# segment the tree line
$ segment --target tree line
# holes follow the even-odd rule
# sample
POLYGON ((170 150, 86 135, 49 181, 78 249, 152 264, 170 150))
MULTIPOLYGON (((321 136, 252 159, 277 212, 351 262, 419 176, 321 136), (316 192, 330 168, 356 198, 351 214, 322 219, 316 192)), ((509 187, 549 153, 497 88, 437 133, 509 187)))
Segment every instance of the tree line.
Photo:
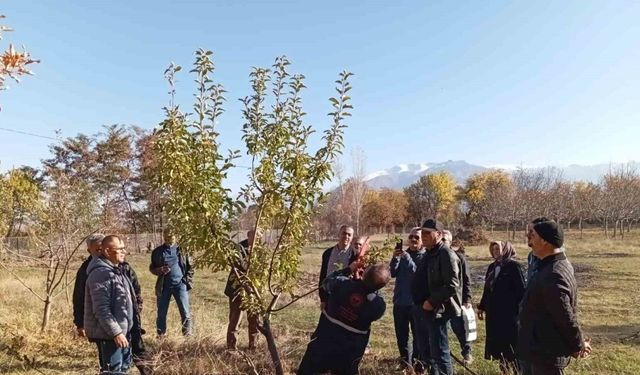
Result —
POLYGON ((517 230, 524 230, 531 218, 544 216, 554 219, 566 229, 576 228, 582 232, 585 225, 602 227, 607 236, 621 236, 640 220, 640 173, 630 164, 610 169, 598 182, 569 181, 564 178, 561 170, 553 167, 533 169, 519 168, 510 173, 503 170, 489 170, 472 175, 462 184, 457 184, 453 176, 445 171, 423 176, 417 181, 401 191, 385 188, 376 190, 367 188, 364 180, 355 176, 348 179, 332 192, 315 222, 316 229, 323 235, 332 233, 331 229, 342 223, 354 225, 360 223, 362 233, 392 232, 422 223, 427 218, 434 217, 444 221, 451 228, 473 228, 491 231, 497 228, 509 231, 513 239, 517 230), (357 199, 357 194, 362 194, 363 199, 357 199))

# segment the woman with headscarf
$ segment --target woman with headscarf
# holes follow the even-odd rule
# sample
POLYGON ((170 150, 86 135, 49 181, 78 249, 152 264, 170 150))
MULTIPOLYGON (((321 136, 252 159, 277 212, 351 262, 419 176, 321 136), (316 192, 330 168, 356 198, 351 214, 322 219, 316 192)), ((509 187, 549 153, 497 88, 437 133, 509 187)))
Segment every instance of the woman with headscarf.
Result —
POLYGON ((510 242, 494 241, 489 245, 490 253, 494 260, 487 269, 483 294, 478 307, 478 318, 482 320, 486 318, 486 334, 485 359, 500 360, 500 367, 503 374, 517 373, 517 364, 515 350, 517 339, 517 321, 520 302, 525 292, 525 273, 522 265, 514 259, 516 254, 514 249, 510 242))

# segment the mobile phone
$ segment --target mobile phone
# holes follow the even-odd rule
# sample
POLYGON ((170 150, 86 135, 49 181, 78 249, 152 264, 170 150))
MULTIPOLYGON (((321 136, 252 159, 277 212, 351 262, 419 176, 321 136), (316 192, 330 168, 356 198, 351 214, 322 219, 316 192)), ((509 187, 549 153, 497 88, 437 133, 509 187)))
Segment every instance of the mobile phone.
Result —
POLYGON ((403 240, 401 239, 397 242, 396 243, 395 250, 402 250, 403 248, 403 240))

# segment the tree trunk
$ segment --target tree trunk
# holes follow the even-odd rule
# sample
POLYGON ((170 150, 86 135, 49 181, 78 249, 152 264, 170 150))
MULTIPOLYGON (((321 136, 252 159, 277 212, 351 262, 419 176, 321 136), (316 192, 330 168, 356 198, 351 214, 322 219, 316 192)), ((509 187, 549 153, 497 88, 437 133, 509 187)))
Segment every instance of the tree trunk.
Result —
POLYGON ((608 235, 608 219, 605 218, 604 223, 605 236, 606 238, 610 237, 608 235))
POLYGON ((619 231, 621 239, 624 240, 624 220, 621 220, 620 222, 619 231))
POLYGON ((270 317, 267 316, 264 320, 263 325, 259 327, 262 334, 264 335, 267 342, 268 351, 269 351, 276 375, 284 375, 284 371, 277 348, 276 342, 271 329, 270 322, 270 317))
POLYGON ((47 294, 45 301, 43 317, 41 328, 41 332, 45 331, 48 325, 50 317, 51 307, 52 303, 51 296, 47 294))
POLYGON ((580 239, 583 239, 583 230, 582 221, 582 217, 579 218, 579 224, 578 222, 580 233, 580 239))
POLYGON ((612 238, 616 238, 617 230, 619 221, 617 219, 614 223, 613 234, 612 238))

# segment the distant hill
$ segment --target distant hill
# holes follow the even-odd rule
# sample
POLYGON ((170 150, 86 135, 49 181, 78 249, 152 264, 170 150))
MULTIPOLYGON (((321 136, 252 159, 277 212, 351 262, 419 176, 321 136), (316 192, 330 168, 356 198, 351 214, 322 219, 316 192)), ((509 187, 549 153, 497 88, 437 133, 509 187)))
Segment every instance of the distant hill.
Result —
MULTIPOLYGON (((500 168, 487 167, 471 164, 462 160, 454 161, 450 160, 445 162, 435 163, 402 164, 386 169, 371 173, 365 177, 365 180, 370 187, 375 189, 388 188, 399 190, 415 182, 421 177, 425 175, 443 171, 450 173, 455 179, 458 184, 462 184, 471 176, 476 173, 491 169, 503 169, 508 172, 515 170, 517 168, 508 166, 500 168)), ((621 163, 613 163, 611 164, 600 164, 588 166, 577 165, 575 164, 564 167, 558 167, 563 173, 563 177, 569 181, 581 181, 598 182, 603 175, 607 173, 610 169, 619 167, 621 163)), ((631 161, 627 165, 637 168, 640 172, 640 163, 631 161)))

